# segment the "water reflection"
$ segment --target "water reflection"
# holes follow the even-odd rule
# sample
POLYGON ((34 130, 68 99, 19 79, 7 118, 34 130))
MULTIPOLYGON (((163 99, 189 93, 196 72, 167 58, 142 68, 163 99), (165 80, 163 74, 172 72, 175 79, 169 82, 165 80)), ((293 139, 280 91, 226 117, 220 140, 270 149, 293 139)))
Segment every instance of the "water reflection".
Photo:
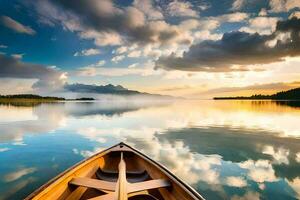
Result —
POLYGON ((300 111, 297 102, 247 101, 181 101, 179 102, 94 102, 43 104, 28 106, 0 105, 0 186, 1 199, 20 199, 57 174, 80 160, 102 149, 124 140, 165 165, 178 176, 190 184, 208 199, 293 199, 300 198, 300 131, 299 127, 300 111))

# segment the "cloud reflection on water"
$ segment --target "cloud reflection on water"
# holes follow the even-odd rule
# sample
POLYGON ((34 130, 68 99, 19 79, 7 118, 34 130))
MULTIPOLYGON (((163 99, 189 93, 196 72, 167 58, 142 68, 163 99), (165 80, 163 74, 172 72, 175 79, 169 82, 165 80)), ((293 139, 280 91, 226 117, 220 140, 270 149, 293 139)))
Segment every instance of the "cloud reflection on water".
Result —
MULTIPOLYGON (((241 101, 184 101, 180 102, 158 104, 117 103, 113 102, 108 106, 107 102, 93 103, 75 103, 43 104, 33 107, 14 107, 2 109, 0 119, 4 119, 11 109, 17 109, 21 114, 14 120, 0 121, 0 149, 10 149, 2 152, 0 154, 15 150, 11 147, 1 146, 3 144, 22 142, 27 135, 37 137, 41 134, 47 134, 57 132, 73 134, 97 144, 92 149, 81 146, 70 147, 69 151, 74 155, 86 157, 119 141, 125 141, 139 149, 166 166, 178 176, 190 184, 209 199, 227 198, 238 199, 247 199, 269 198, 269 191, 275 192, 273 188, 284 185, 281 191, 276 195, 281 198, 290 198, 299 195, 300 181, 299 173, 300 169, 300 131, 298 127, 300 116, 300 109, 285 103, 241 101)), ((18 173, 17 169, 9 174, 18 173)))

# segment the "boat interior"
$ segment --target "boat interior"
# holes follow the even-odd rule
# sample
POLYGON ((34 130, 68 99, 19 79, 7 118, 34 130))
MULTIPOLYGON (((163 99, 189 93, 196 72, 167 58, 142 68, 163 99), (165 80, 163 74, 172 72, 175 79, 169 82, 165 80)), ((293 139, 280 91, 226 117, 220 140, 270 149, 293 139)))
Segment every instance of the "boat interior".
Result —
POLYGON ((94 200, 153 200, 178 199, 184 200, 187 199, 197 199, 186 188, 181 185, 171 176, 167 173, 163 172, 160 167, 139 155, 133 150, 127 146, 122 144, 119 144, 106 152, 98 154, 80 163, 60 176, 49 185, 45 185, 42 192, 36 195, 42 198, 28 198, 31 199, 64 199, 71 200, 75 199, 94 200))

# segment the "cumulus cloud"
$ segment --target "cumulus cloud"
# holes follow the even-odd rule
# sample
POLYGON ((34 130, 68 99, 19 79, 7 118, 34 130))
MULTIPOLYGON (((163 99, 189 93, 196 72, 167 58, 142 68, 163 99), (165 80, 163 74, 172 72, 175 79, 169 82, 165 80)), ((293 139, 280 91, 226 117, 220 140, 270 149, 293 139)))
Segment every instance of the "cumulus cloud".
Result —
POLYGON ((236 13, 232 13, 221 15, 222 16, 212 17, 213 18, 214 18, 220 22, 222 23, 223 22, 241 22, 249 18, 249 14, 241 12, 234 12, 236 13))
POLYGON ((292 180, 293 181, 288 181, 289 184, 293 189, 296 193, 298 199, 299 197, 300 199, 300 178, 298 177, 292 180))
POLYGON ((276 152, 276 149, 272 146, 268 145, 266 146, 265 146, 262 153, 265 154, 269 155, 273 157, 275 163, 278 164, 284 164, 288 165, 289 163, 288 157, 290 153, 288 149, 280 148, 279 147, 276 152))
POLYGON ((22 33, 30 35, 32 35, 36 34, 36 31, 31 28, 32 27, 26 26, 11 18, 7 16, 1 16, 0 19, 0 21, 2 24, 3 25, 18 33, 22 33))
POLYGON ((248 191, 242 196, 235 195, 230 199, 233 200, 260 200, 260 194, 258 192, 248 191))
POLYGON ((263 16, 259 16, 249 20, 249 26, 245 27, 243 27, 239 30, 242 31, 252 33, 256 33, 268 35, 275 31, 277 23, 279 19, 276 17, 269 17, 263 16))
POLYGON ((5 182, 11 182, 16 180, 24 176, 35 172, 36 170, 36 168, 24 168, 19 170, 5 175, 4 178, 5 182))
POLYGON ((295 8, 300 8, 300 1, 298 0, 271 0, 269 1, 270 7, 272 12, 287 12, 295 8))
POLYGON ((244 0, 234 0, 232 6, 231 10, 239 10, 245 5, 246 1, 244 0))
POLYGON ((298 152, 297 154, 296 152, 296 156, 295 160, 299 163, 300 163, 300 152, 298 152))
POLYGON ((240 167, 248 170, 248 174, 249 178, 258 183, 273 182, 279 181, 275 174, 275 172, 272 166, 270 161, 266 160, 260 160, 256 161, 250 160, 248 160, 239 164, 240 167))
POLYGON ((174 0, 173 2, 170 2, 167 8, 167 12, 172 16, 189 17, 198 17, 198 15, 197 11, 193 10, 192 5, 190 2, 186 2, 174 0))
POLYGON ((226 183, 228 186, 235 187, 243 187, 247 186, 247 181, 242 177, 236 177, 230 176, 232 177, 227 177, 226 179, 226 183))
POLYGON ((114 46, 121 45, 123 42, 121 36, 121 35, 114 31, 106 31, 100 32, 93 30, 83 30, 79 32, 79 36, 84 39, 93 39, 95 44, 98 46, 114 46))
POLYGON ((242 71, 249 70, 244 67, 244 65, 257 64, 266 64, 284 60, 287 57, 299 56, 300 52, 300 39, 299 35, 300 29, 300 20, 296 18, 292 18, 285 21, 281 21, 277 22, 276 30, 271 35, 261 35, 257 33, 253 34, 239 31, 233 32, 225 33, 221 39, 216 41, 204 41, 191 46, 188 51, 185 51, 181 57, 172 54, 169 56, 160 57, 156 63, 156 69, 161 68, 167 70, 199 71, 215 72, 238 71, 242 71), (288 39, 279 37, 280 34, 288 34, 288 39), (269 45, 267 44, 272 41, 274 45, 269 45))
POLYGON ((188 30, 197 30, 197 29, 201 31, 207 30, 211 31, 217 28, 223 23, 230 23, 243 22, 248 19, 249 19, 250 15, 248 13, 240 12, 232 12, 234 13, 230 13, 217 16, 203 17, 200 19, 188 19, 183 21, 179 24, 179 28, 181 29, 188 30))
POLYGON ((117 77, 130 75, 134 75, 147 76, 152 75, 159 74, 159 72, 154 70, 153 67, 153 63, 151 62, 147 62, 142 64, 143 67, 137 67, 137 63, 135 64, 130 65, 127 67, 104 67, 92 65, 87 66, 79 68, 75 73, 78 77, 79 76, 89 77, 98 76, 117 77))
POLYGON ((56 0, 52 1, 40 0, 32 3, 41 17, 46 18, 54 24, 61 24, 66 29, 78 33, 81 38, 94 40, 95 44, 99 46, 116 45, 120 45, 126 42, 129 43, 155 43, 162 44, 171 41, 180 34, 178 30, 160 19, 163 17, 159 14, 159 9, 156 9, 150 1, 134 1, 129 7, 118 7, 110 0, 97 1, 93 0, 80 0, 75 2, 71 2, 67 0, 56 0), (163 22, 165 25, 161 26, 163 22))
POLYGON ((292 13, 289 17, 290 19, 295 17, 299 19, 300 19, 300 11, 296 11, 292 13))
POLYGON ((207 30, 202 30, 204 31, 196 31, 194 34, 195 39, 200 41, 209 40, 218 40, 222 38, 222 34, 211 33, 211 32, 207 30))
POLYGON ((117 63, 125 58, 125 56, 123 55, 119 55, 114 57, 111 59, 112 62, 117 63))
POLYGON ((122 46, 118 48, 113 52, 119 54, 125 53, 128 49, 126 46, 122 46))
POLYGON ((142 52, 138 50, 135 50, 131 52, 126 56, 133 58, 135 58, 140 57, 142 52))
POLYGON ((99 55, 101 53, 99 49, 96 49, 93 48, 89 49, 85 49, 79 52, 75 52, 74 56, 86 56, 99 55))
POLYGON ((134 0, 133 5, 140 10, 146 15, 148 19, 152 20, 156 20, 163 19, 164 17, 162 13, 160 8, 156 7, 154 7, 153 2, 152 0, 134 0))
POLYGON ((66 80, 66 74, 62 72, 56 70, 52 68, 37 64, 25 63, 14 57, 10 57, 3 55, 0 54, 0 78, 12 78, 29 79, 33 79, 38 80, 31 86, 35 89, 45 88, 52 89, 58 88, 62 86, 65 82, 66 80))

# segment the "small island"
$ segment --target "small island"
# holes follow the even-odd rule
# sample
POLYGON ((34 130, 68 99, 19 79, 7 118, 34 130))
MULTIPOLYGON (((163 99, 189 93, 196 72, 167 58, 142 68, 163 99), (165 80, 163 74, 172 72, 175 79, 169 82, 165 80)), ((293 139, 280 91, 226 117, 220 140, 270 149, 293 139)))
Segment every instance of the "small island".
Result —
POLYGON ((28 102, 29 103, 49 103, 63 101, 93 101, 96 99, 87 97, 72 99, 67 99, 62 97, 44 96, 37 95, 31 94, 17 94, 15 95, 0 95, 0 103, 16 103, 20 102, 24 103, 28 102))
POLYGON ((74 100, 79 101, 94 101, 95 99, 94 98, 84 97, 82 98, 77 98, 74 100))
POLYGON ((46 102, 59 101, 63 101, 66 99, 61 97, 56 97, 46 96, 44 97, 39 95, 29 94, 17 94, 15 95, 0 95, 0 101, 3 102, 8 101, 6 102, 13 101, 39 101, 46 102))
POLYGON ((256 94, 251 96, 245 96, 227 97, 215 97, 212 99, 217 100, 300 100, 300 88, 296 88, 294 89, 293 89, 286 91, 279 92, 275 94, 269 95, 256 94))

